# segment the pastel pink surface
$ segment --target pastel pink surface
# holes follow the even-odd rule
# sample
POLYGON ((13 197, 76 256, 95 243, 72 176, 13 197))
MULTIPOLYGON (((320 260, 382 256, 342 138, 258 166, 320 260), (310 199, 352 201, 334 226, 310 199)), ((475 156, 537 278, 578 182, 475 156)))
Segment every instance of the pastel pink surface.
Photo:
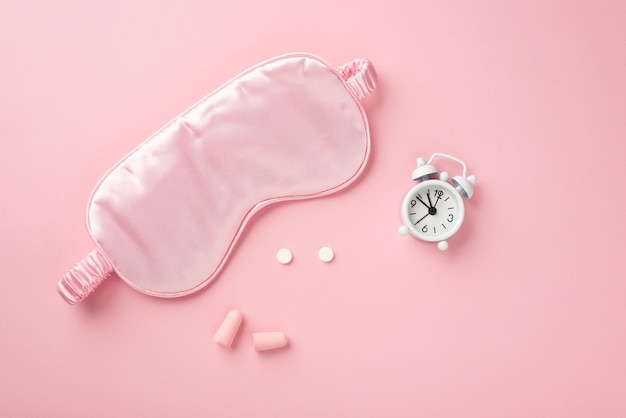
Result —
POLYGON ((37 1, 0 4, 0 188, 4 196, 0 221, 0 251, 3 269, 0 311, 0 416, 109 416, 404 417, 622 417, 626 415, 626 280, 626 221, 620 212, 626 201, 621 183, 626 133, 626 26, 626 5, 615 1, 457 1, 267 2, 167 1, 157 2, 47 2, 37 1), (156 129, 236 73, 266 58, 293 51, 309 51, 336 65, 364 55, 377 67, 379 85, 364 103, 371 129, 371 158, 367 171, 348 190, 316 200, 284 203, 260 212, 219 278, 196 295, 165 301, 141 294, 113 276, 82 304, 69 307, 54 290, 57 280, 93 246, 84 223, 88 195, 104 172, 156 129), (466 205, 465 223, 445 254, 432 245, 398 235, 400 202, 411 183, 415 158, 442 151, 463 158, 478 179, 473 199, 466 205), (241 336, 260 329, 282 329, 290 338, 289 349, 260 355, 242 343, 227 351, 212 341, 212 334, 231 305, 247 313, 241 336), (326 244, 342 255, 329 264, 320 262, 316 252, 326 244), (274 257, 278 248, 289 248, 295 256, 291 265, 280 265, 274 257))

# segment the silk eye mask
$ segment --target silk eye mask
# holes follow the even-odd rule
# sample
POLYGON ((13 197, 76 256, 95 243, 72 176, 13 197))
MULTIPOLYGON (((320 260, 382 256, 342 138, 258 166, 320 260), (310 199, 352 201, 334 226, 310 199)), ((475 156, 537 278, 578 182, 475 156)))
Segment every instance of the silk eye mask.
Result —
POLYGON ((133 288, 152 296, 177 297, 192 293, 207 285, 221 271, 250 220, 263 207, 282 201, 311 198, 330 194, 349 186, 362 172, 369 157, 370 141, 367 118, 359 101, 375 89, 376 71, 367 59, 358 59, 336 69, 314 56, 306 54, 291 54, 274 58, 256 65, 227 82, 168 123, 117 163, 97 184, 89 200, 87 210, 87 228, 97 246, 58 282, 58 291, 67 302, 73 304, 81 301, 113 271, 133 288))

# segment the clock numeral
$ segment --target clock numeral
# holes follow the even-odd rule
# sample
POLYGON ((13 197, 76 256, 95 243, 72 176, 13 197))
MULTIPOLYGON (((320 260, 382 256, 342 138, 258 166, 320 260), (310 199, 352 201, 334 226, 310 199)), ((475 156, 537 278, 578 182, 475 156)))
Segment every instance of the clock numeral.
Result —
POLYGON ((411 200, 410 205, 411 203, 411 208, 413 208, 417 203, 417 201, 415 200, 411 200))
POLYGON ((441 198, 443 195, 443 191, 441 190, 435 190, 434 195, 435 193, 435 197, 441 198))
POLYGON ((453 214, 449 214, 447 220, 449 222, 453 222, 454 218, 454 215, 453 214))
POLYGON ((428 231, 428 225, 424 225, 421 230, 423 231, 421 232, 427 233, 428 231))

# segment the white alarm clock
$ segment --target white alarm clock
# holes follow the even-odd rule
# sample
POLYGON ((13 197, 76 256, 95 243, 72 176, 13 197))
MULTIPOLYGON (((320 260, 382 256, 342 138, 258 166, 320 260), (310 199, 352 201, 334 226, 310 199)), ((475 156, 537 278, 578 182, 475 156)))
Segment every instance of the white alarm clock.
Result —
POLYGON ((441 153, 434 153, 427 162, 421 157, 417 159, 417 167, 413 172, 412 179, 419 182, 410 189, 402 201, 401 210, 402 225, 399 230, 401 235, 411 235, 419 239, 429 242, 437 242, 440 250, 444 251, 448 249, 448 239, 454 235, 462 225, 465 214, 464 199, 470 199, 473 194, 473 186, 477 178, 473 175, 467 176, 467 166, 463 161, 455 157, 441 153), (438 172, 433 163, 436 158, 445 158, 461 164, 463 170, 462 175, 453 177, 449 183, 450 178, 448 172, 441 172, 436 179, 438 172))

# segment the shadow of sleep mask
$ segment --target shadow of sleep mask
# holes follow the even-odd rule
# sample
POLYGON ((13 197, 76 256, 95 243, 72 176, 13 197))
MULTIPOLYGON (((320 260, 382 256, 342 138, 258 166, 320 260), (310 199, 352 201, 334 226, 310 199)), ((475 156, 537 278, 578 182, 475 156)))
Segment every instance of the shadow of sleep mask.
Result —
POLYGON ((130 286, 146 294, 162 297, 184 296, 204 287, 218 275, 253 215, 266 205, 287 200, 304 199, 327 195, 348 187, 362 172, 369 157, 370 143, 368 123, 360 101, 376 88, 376 72, 367 59, 356 59, 336 69, 317 57, 307 54, 289 54, 270 59, 246 70, 217 89, 168 123, 127 155, 108 171, 95 187, 87 205, 87 228, 97 246, 58 282, 57 291, 70 305, 82 301, 113 271, 130 286))

